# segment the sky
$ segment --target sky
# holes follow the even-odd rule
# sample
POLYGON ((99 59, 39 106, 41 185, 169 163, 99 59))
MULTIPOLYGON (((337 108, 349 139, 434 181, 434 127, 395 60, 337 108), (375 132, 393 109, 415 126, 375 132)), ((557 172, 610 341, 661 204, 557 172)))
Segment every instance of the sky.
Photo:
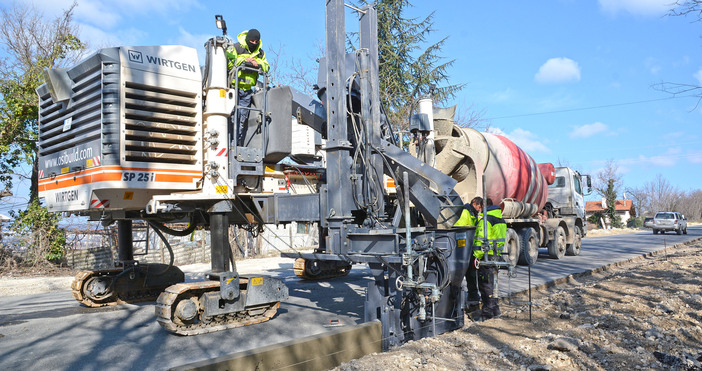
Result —
MULTIPOLYGON (((434 11, 434 32, 428 36, 431 43, 448 36, 441 55, 455 62, 448 72, 452 83, 467 83, 466 87, 446 104, 479 112, 491 131, 505 134, 538 161, 569 166, 593 176, 612 159, 620 170, 624 188, 636 188, 654 180, 658 174, 683 191, 702 189, 702 102, 690 93, 674 95, 655 88, 657 84, 668 82, 702 86, 702 22, 695 22, 695 17, 665 17, 672 0, 547 0, 533 1, 511 0, 494 1, 452 0, 433 1, 415 0, 405 14, 410 17, 424 17, 434 11)), ((324 1, 238 1, 171 0, 167 1, 122 0, 118 1, 79 0, 74 19, 80 28, 79 37, 93 50, 103 47, 176 44, 196 47, 204 64, 203 44, 212 36, 222 34, 215 28, 214 14, 222 14, 227 22, 230 36, 253 27, 261 31, 263 48, 279 55, 279 61, 294 60, 311 66, 324 42, 324 1)), ((18 0, 34 4, 48 16, 55 16, 72 4, 72 0, 18 0)), ((356 29, 355 17, 349 9, 346 13, 347 31, 356 29)), ((0 0, 0 7, 8 8, 14 1, 0 0)), ((0 204, 0 213, 7 213, 8 206, 0 204)), ((28 187, 19 182, 17 189, 28 187)))

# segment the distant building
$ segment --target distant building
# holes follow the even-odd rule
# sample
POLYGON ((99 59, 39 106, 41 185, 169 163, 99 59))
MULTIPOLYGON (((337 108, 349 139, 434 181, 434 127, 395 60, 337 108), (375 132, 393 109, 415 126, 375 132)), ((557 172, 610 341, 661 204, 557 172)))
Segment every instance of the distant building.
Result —
MULTIPOLYGON (((632 217, 636 217, 636 212, 632 200, 616 200, 615 205, 615 213, 620 216, 622 223, 626 224, 627 220, 632 217)), ((601 201, 587 201, 585 207, 586 216, 588 218, 597 212, 604 212, 606 207, 606 202, 604 199, 601 201)), ((605 223, 607 228, 611 227, 610 221, 605 217, 605 223)), ((601 228, 602 224, 598 224, 595 228, 601 228)))
POLYGON ((11 218, 5 215, 1 214, 0 215, 0 241, 2 241, 3 237, 3 225, 11 220, 11 218))

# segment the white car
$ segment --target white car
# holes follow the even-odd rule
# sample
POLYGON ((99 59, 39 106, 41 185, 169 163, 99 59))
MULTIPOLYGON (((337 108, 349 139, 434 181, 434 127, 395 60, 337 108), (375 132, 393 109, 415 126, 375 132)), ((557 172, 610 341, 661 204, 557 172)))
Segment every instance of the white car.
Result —
POLYGON ((661 235, 667 231, 675 231, 678 235, 683 234, 687 234, 687 221, 685 217, 681 214, 677 212, 659 212, 654 216, 652 229, 654 234, 658 234, 660 231, 661 235))

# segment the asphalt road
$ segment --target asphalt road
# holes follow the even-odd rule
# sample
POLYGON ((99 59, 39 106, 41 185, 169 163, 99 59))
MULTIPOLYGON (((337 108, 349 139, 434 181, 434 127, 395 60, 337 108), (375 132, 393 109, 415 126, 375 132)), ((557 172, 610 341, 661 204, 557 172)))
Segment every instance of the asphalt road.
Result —
MULTIPOLYGON (((276 317, 262 324, 197 336, 185 337, 166 333, 155 321, 153 305, 149 303, 94 309, 82 307, 72 297, 69 290, 32 296, 0 298, 0 370, 159 370, 273 344, 299 337, 321 333, 337 327, 361 323, 363 314, 364 290, 370 280, 368 270, 363 266, 355 266, 347 277, 321 282, 306 282, 293 277, 291 260, 264 271, 269 275, 283 279, 290 289, 290 299, 282 304, 276 317)), ((702 226, 690 226, 688 235, 653 235, 650 231, 606 237, 585 237, 582 252, 578 257, 567 256, 560 260, 549 259, 544 248, 537 263, 531 270, 532 286, 572 274, 586 271, 611 263, 629 259, 686 241, 702 238, 702 226)), ((527 288, 528 277, 526 267, 518 267, 517 277, 507 280, 504 274, 500 276, 500 291, 504 297, 509 289, 515 292, 527 288)))

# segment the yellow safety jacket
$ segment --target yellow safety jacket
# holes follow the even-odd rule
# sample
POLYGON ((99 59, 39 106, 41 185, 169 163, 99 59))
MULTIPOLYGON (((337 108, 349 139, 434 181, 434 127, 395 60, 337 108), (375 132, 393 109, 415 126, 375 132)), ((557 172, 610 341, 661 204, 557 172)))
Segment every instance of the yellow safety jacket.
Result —
MULTIPOLYGON (((249 51, 246 41, 246 36, 249 31, 242 31, 237 37, 237 43, 235 43, 233 47, 226 50, 226 54, 228 61, 228 69, 230 70, 245 63, 247 58, 253 58, 259 64, 259 68, 265 72, 269 72, 270 66, 266 59, 265 54, 262 48, 262 41, 259 40, 257 47, 254 51, 249 51)), ((259 75, 258 72, 249 70, 240 70, 238 74, 239 88, 245 90, 249 90, 255 85, 259 75)), ((232 86, 235 86, 235 81, 232 81, 232 86)))
POLYGON ((471 227, 476 225, 476 218, 468 209, 464 208, 458 221, 456 222, 455 222, 454 226, 459 227, 471 227))
MULTIPOLYGON (((498 248, 497 255, 500 255, 501 248, 504 247, 506 235, 506 224, 502 216, 502 212, 498 205, 488 206, 487 217, 488 233, 487 238, 490 240, 499 239, 494 246, 498 248)), ((480 260, 485 255, 481 248, 483 243, 484 231, 483 214, 481 213, 476 217, 466 209, 464 209, 459 220, 453 225, 458 227, 463 226, 471 227, 476 225, 476 230, 473 243, 473 255, 480 260)), ((488 254, 492 255, 494 250, 489 250, 488 254)))
MULTIPOLYGON (((488 230, 487 239, 490 240, 499 240, 493 245, 497 248, 496 252, 499 257, 500 252, 504 246, 505 242, 507 227, 505 221, 502 217, 502 212, 499 206, 494 205, 487 208, 487 218, 486 216, 488 230)), ((483 214, 481 213, 477 218, 475 235, 473 243, 474 249, 473 253, 476 258, 481 259, 484 255, 484 251, 481 250, 484 234, 483 214)), ((488 254, 492 255, 494 250, 489 250, 488 254)))

